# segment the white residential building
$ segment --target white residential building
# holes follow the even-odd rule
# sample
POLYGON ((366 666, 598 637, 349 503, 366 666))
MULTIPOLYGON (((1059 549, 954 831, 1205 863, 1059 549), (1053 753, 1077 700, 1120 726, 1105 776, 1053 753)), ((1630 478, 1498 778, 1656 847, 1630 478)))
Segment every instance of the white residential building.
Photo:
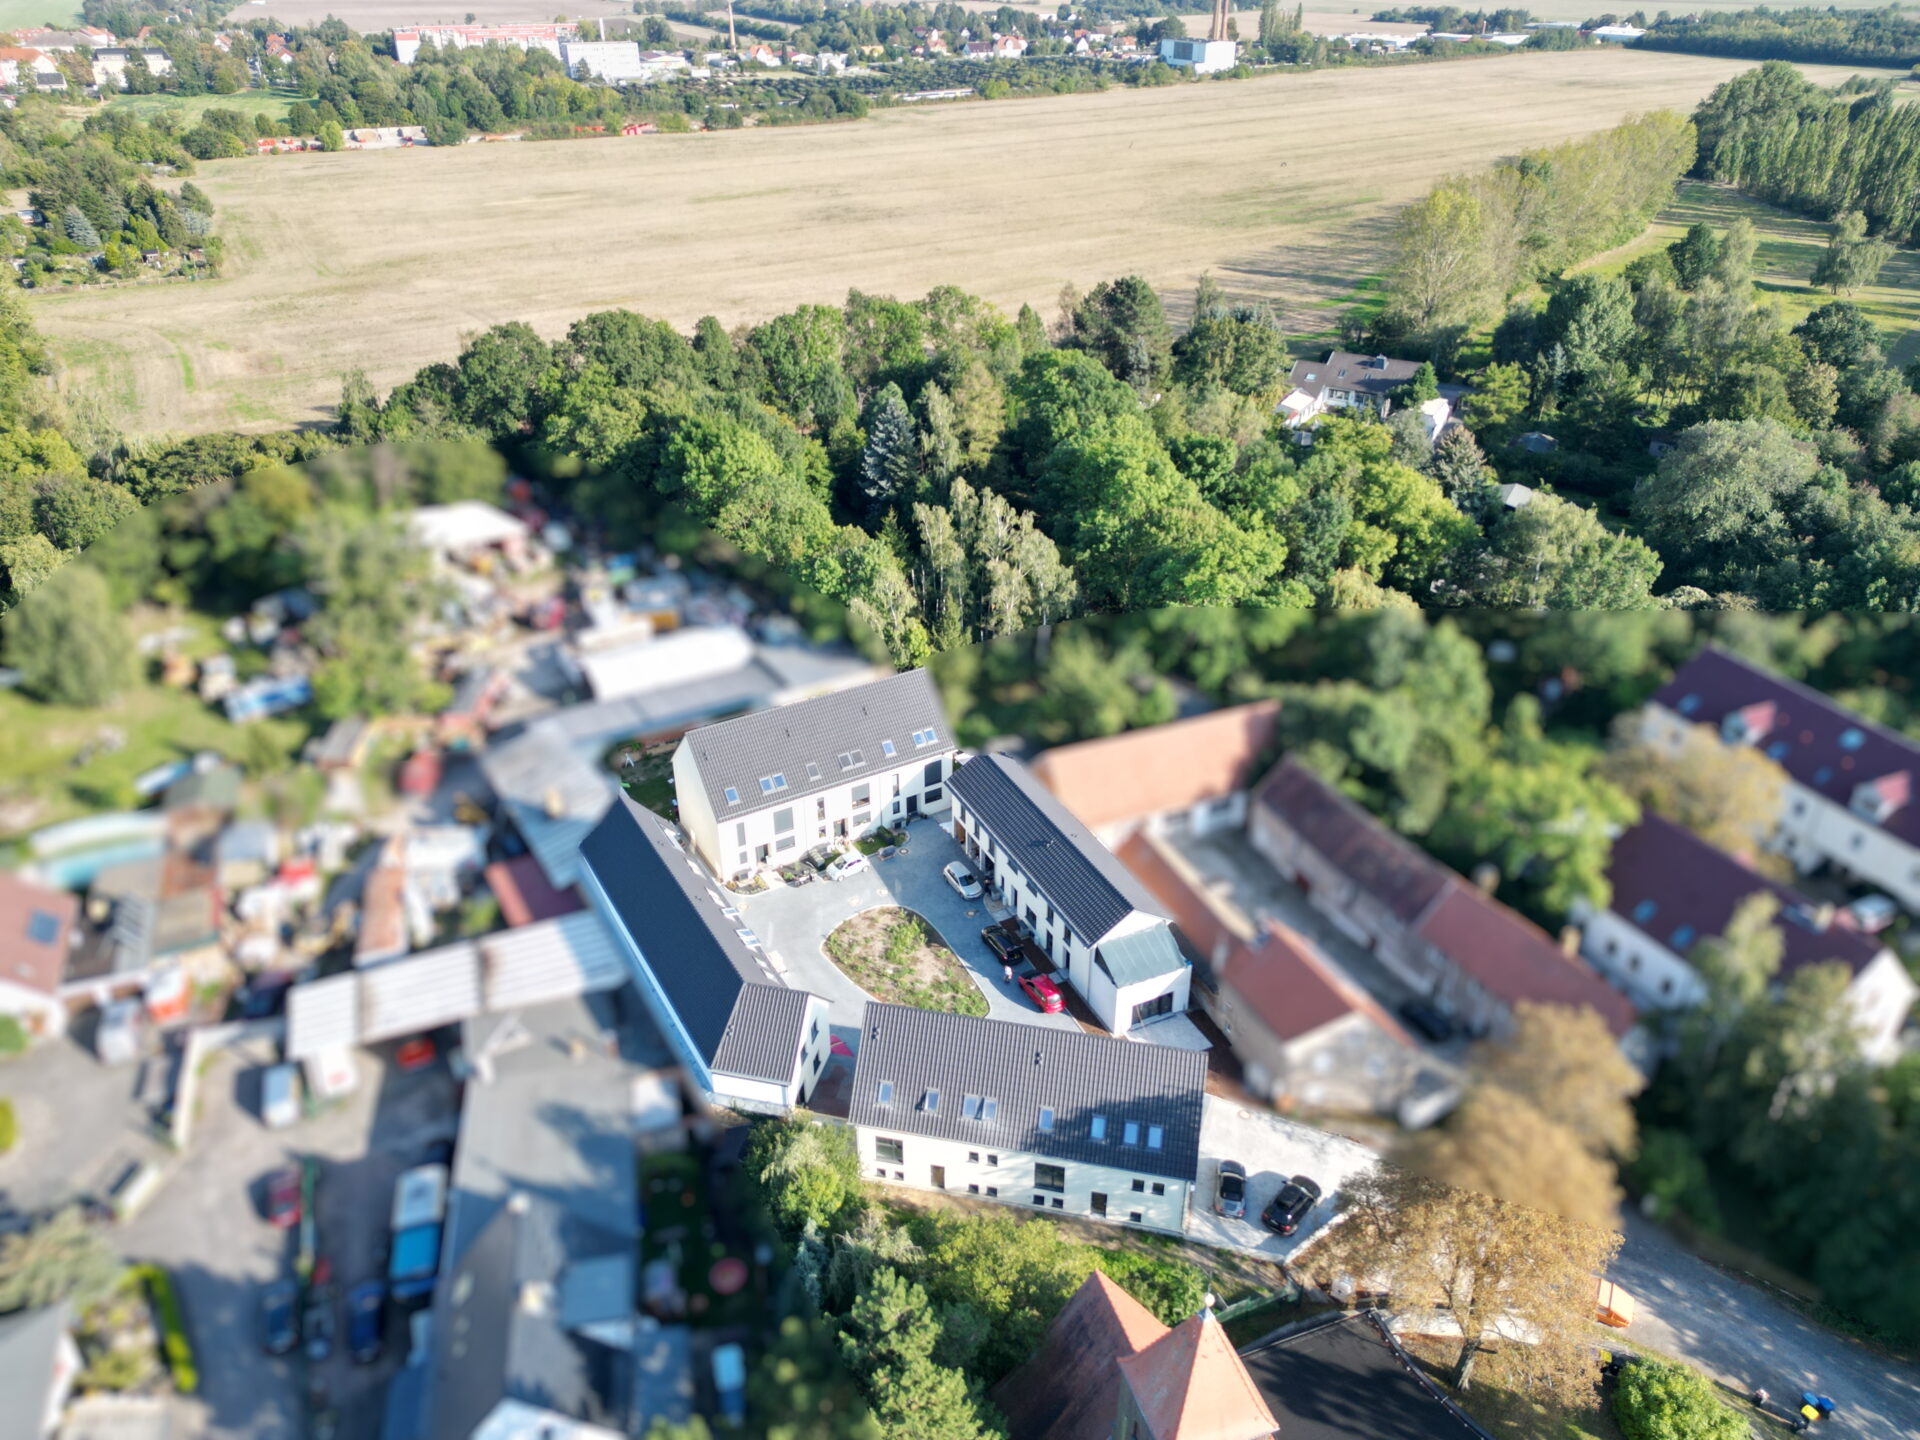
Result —
MULTIPOLYGON (((1333 351, 1323 360, 1297 360, 1289 374, 1288 390, 1277 406, 1290 428, 1308 424, 1321 415, 1340 410, 1369 410, 1384 420, 1392 411, 1398 391, 1417 375, 1421 362, 1333 351)), ((1427 438, 1435 440, 1451 418, 1451 403, 1438 396, 1419 406, 1427 438)))
POLYGON ((1794 683, 1711 646, 1686 663, 1654 697, 1643 714, 1643 739, 1677 751, 1694 726, 1710 726, 1724 744, 1753 746, 1777 762, 1788 776, 1773 844, 1805 874, 1827 864, 1841 874, 1882 890, 1911 914, 1920 915, 1920 742, 1867 722, 1811 688, 1794 683))
POLYGON ((570 21, 550 24, 491 24, 429 25, 394 30, 395 57, 401 65, 412 65, 423 44, 431 43, 439 49, 459 49, 497 44, 526 51, 542 49, 560 59, 562 44, 578 35, 578 26, 570 21))
POLYGON ((1174 934, 1168 913, 1139 880, 1023 766, 1005 755, 981 755, 955 771, 950 786, 954 804, 952 832, 985 883, 1023 921, 1037 943, 1108 1029, 1120 1035, 1141 1023, 1189 1008, 1192 969, 1174 934))
POLYGON ((1230 40, 1167 38, 1160 41, 1159 58, 1169 66, 1191 70, 1198 74, 1214 73, 1232 69, 1237 62, 1237 43, 1230 40))
POLYGON ((652 72, 643 64, 639 44, 633 41, 582 40, 576 36, 562 41, 560 47, 562 61, 570 77, 576 80, 591 79, 611 83, 640 80, 652 72))
POLYGON ((1846 996, 1856 1018, 1863 1054, 1885 1061, 1898 1053, 1900 1032, 1920 990, 1895 954, 1873 937, 1853 928, 1833 906, 1817 906, 1786 886, 1770 880, 1671 821, 1651 815, 1615 841, 1608 874, 1611 896, 1608 909, 1581 913, 1584 955, 1642 1008, 1678 1009, 1696 1006, 1705 999, 1705 988, 1689 959, 1701 939, 1722 934, 1741 902, 1758 893, 1771 894, 1780 903, 1776 925, 1784 942, 1780 979, 1807 965, 1841 963, 1851 974, 1846 996))
POLYGON ((173 71, 172 61, 165 51, 157 48, 140 47, 137 51, 127 48, 112 47, 92 51, 93 74, 96 85, 125 90, 128 84, 127 73, 134 54, 138 53, 149 74, 157 77, 169 74, 173 71))
POLYGON ((1140 1044, 1078 1032, 869 1002, 865 1009, 849 1108, 863 1174, 890 1184, 994 1199, 1004 1203, 1181 1234, 1197 1175, 1207 1067, 1206 1053, 1140 1044))
POLYGON ((926 670, 913 670, 870 683, 691 730, 676 750, 672 764, 679 818, 692 846, 718 875, 742 878, 761 868, 789 864, 817 843, 850 841, 881 825, 948 810, 947 781, 953 769, 955 743, 935 685, 926 670))
POLYGON ((693 1082, 712 1100, 746 1110, 780 1114, 804 1102, 826 1066, 829 1051, 828 1002, 785 983, 741 915, 664 821, 622 795, 580 847, 580 885, 624 956, 648 1013, 693 1082))

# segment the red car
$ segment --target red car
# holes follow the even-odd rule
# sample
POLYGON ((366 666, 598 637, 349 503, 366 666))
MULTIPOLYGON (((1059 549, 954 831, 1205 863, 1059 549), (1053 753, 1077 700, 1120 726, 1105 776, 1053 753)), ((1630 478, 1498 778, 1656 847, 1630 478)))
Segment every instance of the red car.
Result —
POLYGON ((418 1037, 402 1044, 396 1051, 396 1062, 402 1071, 411 1072, 422 1070, 436 1059, 436 1049, 432 1040, 424 1037, 418 1037))
POLYGON ((271 1173, 266 1183, 265 1217, 269 1223, 279 1228, 291 1228, 299 1223, 302 1211, 301 1184, 301 1173, 298 1167, 288 1167, 271 1173))
POLYGON ((1051 978, 1043 975, 1020 974, 1017 979, 1019 986, 1044 1013, 1061 1013, 1064 1008, 1063 996, 1051 978))

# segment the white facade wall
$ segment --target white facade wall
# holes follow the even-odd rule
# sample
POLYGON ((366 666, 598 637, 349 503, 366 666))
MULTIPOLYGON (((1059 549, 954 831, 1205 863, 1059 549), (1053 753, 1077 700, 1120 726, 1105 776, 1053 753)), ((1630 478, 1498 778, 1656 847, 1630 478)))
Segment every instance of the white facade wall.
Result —
MULTIPOLYGON (((1784 788, 1774 844, 1804 874, 1826 863, 1865 883, 1883 890, 1911 914, 1920 915, 1920 850, 1887 833, 1884 828, 1813 789, 1790 778, 1784 788)), ((1660 705, 1649 704, 1642 715, 1642 739, 1677 753, 1695 723, 1660 705)), ((1720 743, 1725 743, 1711 727, 1702 727, 1720 743)), ((1857 778, 1863 782, 1880 777, 1861 773, 1857 778)))
POLYGON ((940 815, 951 809, 946 783, 952 771, 952 748, 899 756, 900 765, 799 798, 769 797, 757 807, 716 817, 709 812, 706 794, 691 747, 683 743, 676 751, 673 764, 680 821, 693 847, 718 875, 737 879, 767 866, 787 866, 816 843, 855 839, 880 825, 897 823, 910 813, 940 815))
MULTIPOLYGON (((1706 988, 1688 961, 1610 909, 1591 915, 1583 922, 1582 953, 1642 1008, 1691 1008, 1705 1002, 1706 988)), ((1899 1033, 1920 990, 1893 952, 1885 949, 1854 978, 1846 993, 1865 1056, 1886 1061, 1899 1053, 1899 1033)))
POLYGON ((561 58, 570 76, 577 80, 582 78, 582 66, 589 78, 610 82, 639 79, 651 72, 641 62, 639 45, 632 41, 586 41, 571 39, 560 42, 561 58))
POLYGON ((1214 73, 1232 69, 1237 62, 1237 43, 1230 40, 1170 38, 1161 40, 1159 58, 1171 67, 1191 69, 1197 74, 1214 73))
MULTIPOLYGON (((996 1151, 990 1142, 972 1144, 861 1125, 855 1127, 863 1176, 895 1185, 989 1199, 1030 1210, 1129 1224, 1174 1234, 1183 1232, 1192 1183, 1132 1171, 1119 1164, 1111 1166, 1069 1161, 1052 1161, 1029 1153, 996 1151), (1036 1184, 1036 1165, 1056 1165, 1063 1172, 1061 1189, 1040 1189, 1036 1184), (896 1139, 902 1148, 900 1161, 882 1160, 877 1142, 896 1139), (1096 1210, 1096 1197, 1104 1197, 1105 1216, 1096 1210)), ((1125 1154, 1125 1148, 1115 1144, 1116 1159, 1125 1154)))
POLYGON ((64 1035, 68 1011, 58 998, 0 978, 0 1013, 16 1016, 30 1034, 52 1037, 64 1035))

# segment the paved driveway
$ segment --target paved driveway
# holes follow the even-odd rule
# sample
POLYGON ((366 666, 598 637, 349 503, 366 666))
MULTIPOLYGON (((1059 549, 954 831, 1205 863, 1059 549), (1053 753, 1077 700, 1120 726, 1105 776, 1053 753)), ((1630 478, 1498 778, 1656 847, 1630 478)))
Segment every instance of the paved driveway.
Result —
POLYGON ((922 820, 909 827, 908 853, 883 861, 875 859, 869 869, 837 882, 820 879, 799 888, 780 885, 739 902, 752 929, 776 957, 790 982, 830 1000, 834 1031, 854 1044, 863 1005, 869 997, 829 960, 822 947, 828 934, 848 917, 879 906, 897 905, 921 914, 968 968, 987 1001, 991 1018, 1078 1030, 1070 1016, 1041 1014, 1016 987, 1004 984, 1001 967, 978 934, 992 919, 983 900, 964 901, 942 877, 942 866, 962 855, 952 840, 934 821, 922 820))
POLYGON ((1840 1406, 1840 1433, 1869 1440, 1912 1440, 1920 1435, 1920 1369, 1821 1328, 1762 1287, 1712 1265, 1688 1251, 1657 1226, 1635 1214, 1625 1216, 1625 1242, 1608 1275, 1637 1298, 1636 1320, 1625 1336, 1687 1360, 1741 1392, 1761 1385, 1779 1400, 1809 1388, 1832 1397, 1840 1406))
POLYGON ((1205 1101, 1201 1142, 1200 1171, 1187 1224, 1187 1237, 1200 1243, 1239 1250, 1275 1261, 1286 1260, 1319 1231, 1336 1211, 1341 1186, 1378 1163, 1376 1154, 1355 1142, 1211 1095, 1205 1101), (1297 1173, 1318 1181, 1324 1195, 1295 1234, 1284 1238, 1267 1230, 1257 1218, 1284 1183, 1297 1173), (1238 1160, 1248 1175, 1247 1219, 1223 1219, 1212 1208, 1217 1191, 1218 1167, 1222 1159, 1238 1160))

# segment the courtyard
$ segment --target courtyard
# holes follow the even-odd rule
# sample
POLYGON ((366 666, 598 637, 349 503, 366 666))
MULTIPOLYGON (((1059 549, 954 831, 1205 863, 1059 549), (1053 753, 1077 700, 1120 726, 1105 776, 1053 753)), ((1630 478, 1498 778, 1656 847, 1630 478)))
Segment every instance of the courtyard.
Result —
POLYGON ((1211 1094, 1206 1098, 1201 1133, 1199 1173, 1186 1224, 1187 1237, 1203 1244, 1236 1250, 1277 1262, 1287 1261, 1325 1227, 1338 1208, 1342 1187, 1378 1165, 1378 1155, 1358 1142, 1211 1094), (1260 1214, 1282 1186, 1295 1175, 1304 1175, 1319 1184, 1323 1195, 1291 1237, 1275 1234, 1260 1223, 1260 1214), (1214 1210, 1221 1160, 1235 1160, 1245 1167, 1247 1179, 1246 1219, 1226 1219, 1214 1210))

